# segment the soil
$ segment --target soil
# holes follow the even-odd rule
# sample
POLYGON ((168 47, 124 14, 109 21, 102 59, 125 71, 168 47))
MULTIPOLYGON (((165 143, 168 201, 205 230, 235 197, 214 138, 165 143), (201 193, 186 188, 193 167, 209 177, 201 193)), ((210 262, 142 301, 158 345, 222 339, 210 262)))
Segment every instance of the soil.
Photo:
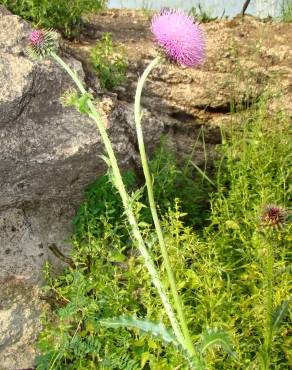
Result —
MULTIPOLYGON (((227 86, 231 75, 237 78, 240 72, 241 83, 249 84, 254 91, 249 99, 248 85, 244 87, 242 94, 247 96, 245 103, 247 107, 266 90, 273 92, 278 89, 287 93, 283 104, 292 110, 292 83, 291 76, 292 54, 292 24, 277 22, 270 20, 263 21, 254 17, 247 15, 243 17, 239 16, 231 20, 226 18, 202 24, 206 37, 206 61, 198 70, 204 74, 204 81, 213 80, 218 73, 227 86), (276 81, 280 75, 281 84, 276 81)), ((102 36, 106 32, 110 32, 114 40, 124 46, 129 62, 129 79, 131 83, 125 84, 123 88, 116 90, 119 100, 133 101, 133 85, 149 60, 153 58, 157 53, 150 29, 151 18, 153 13, 141 10, 131 10, 109 9, 94 15, 87 16, 84 20, 84 29, 79 41, 72 42, 66 41, 63 48, 71 53, 76 58, 81 60, 90 82, 94 73, 88 61, 88 52, 102 36)), ((230 101, 225 100, 213 106, 208 107, 205 102, 197 102, 197 109, 190 109, 186 106, 178 110, 179 114, 190 114, 205 121, 220 120, 230 113, 230 101)), ((193 76, 194 72, 177 67, 175 69, 186 77, 193 76)), ((173 98, 169 105, 174 105, 176 90, 172 89, 173 98)), ((175 85, 176 81, 171 82, 168 74, 168 82, 175 85)), ((152 104, 148 104, 147 109, 151 108, 152 104)), ((160 79, 155 76, 156 81, 160 79)))

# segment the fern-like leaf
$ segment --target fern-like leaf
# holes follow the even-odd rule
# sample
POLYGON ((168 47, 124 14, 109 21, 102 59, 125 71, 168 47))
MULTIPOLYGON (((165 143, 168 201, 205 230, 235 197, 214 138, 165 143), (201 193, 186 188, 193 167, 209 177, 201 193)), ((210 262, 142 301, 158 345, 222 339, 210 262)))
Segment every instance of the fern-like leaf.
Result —
POLYGON ((288 300, 284 300, 278 305, 272 315, 272 327, 273 331, 277 330, 280 326, 283 319, 287 313, 289 308, 290 301, 288 300))
POLYGON ((138 329, 142 334, 149 333, 155 337, 159 337, 167 344, 171 343, 178 347, 179 343, 175 336, 170 329, 167 329, 163 323, 158 323, 144 319, 139 319, 135 317, 131 317, 119 316, 119 317, 101 320, 99 322, 101 325, 112 328, 116 328, 125 327, 131 329, 138 329))
POLYGON ((233 351, 233 346, 230 337, 227 332, 221 329, 213 328, 215 329, 208 329, 206 333, 202 334, 199 349, 202 355, 208 348, 213 347, 215 347, 214 346, 223 348, 229 355, 235 358, 237 358, 237 356, 234 350, 233 351))

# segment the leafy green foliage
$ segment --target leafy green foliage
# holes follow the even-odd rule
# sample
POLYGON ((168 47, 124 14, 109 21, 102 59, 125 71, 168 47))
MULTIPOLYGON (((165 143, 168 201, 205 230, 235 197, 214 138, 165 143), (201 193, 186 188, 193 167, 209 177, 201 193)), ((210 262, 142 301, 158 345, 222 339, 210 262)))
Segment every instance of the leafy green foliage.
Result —
POLYGON ((149 277, 142 264, 135 256, 135 251, 130 248, 130 241, 123 233, 124 243, 120 237, 120 231, 110 213, 105 212, 99 219, 96 224, 100 230, 98 237, 92 234, 93 224, 87 231, 86 238, 81 242, 74 241, 75 250, 72 256, 77 269, 70 269, 62 276, 57 279, 50 279, 51 293, 57 292, 58 309, 48 313, 46 330, 41 334, 40 347, 45 357, 38 358, 39 368, 46 362, 55 369, 88 369, 97 367, 103 369, 139 369, 149 364, 154 368, 161 365, 162 369, 172 368, 184 362, 183 357, 179 355, 175 357, 171 355, 173 351, 168 344, 167 349, 150 335, 139 337, 136 330, 129 331, 124 328, 116 329, 107 329, 100 321, 104 323, 106 318, 121 316, 129 316, 135 313, 158 320, 167 320, 165 316, 154 291, 149 285, 149 277), (150 307, 145 306, 145 299, 154 301, 150 307), (147 313, 153 310, 157 312, 154 316, 147 313), (144 293, 144 287, 149 288, 144 293))
POLYGON ((283 22, 290 23, 292 22, 292 1, 290 0, 284 0, 282 4, 282 11, 281 18, 283 22))
MULTIPOLYGON (((184 223, 193 227, 197 230, 202 229, 203 226, 207 224, 210 215, 209 210, 209 194, 213 187, 206 178, 193 167, 192 161, 188 161, 187 165, 182 168, 182 164, 179 163, 174 154, 167 147, 167 143, 162 140, 162 145, 158 147, 154 153, 154 158, 150 163, 150 170, 152 174, 154 195, 159 205, 161 215, 165 214, 169 208, 173 208, 175 203, 174 201, 177 197, 180 201, 181 207, 184 213, 184 223)), ((150 222, 151 217, 148 208, 144 210, 143 216, 150 222)), ((147 205, 147 198, 143 196, 143 203, 147 205)))
POLYGON ((289 307, 289 303, 290 303, 288 300, 284 300, 277 306, 272 316, 272 326, 274 331, 280 328, 282 322, 286 315, 287 315, 289 307))
MULTIPOLYGON (((80 207, 76 215, 72 221, 74 228, 74 238, 79 242, 81 242, 89 237, 102 237, 104 233, 103 222, 102 223, 103 217, 107 217, 116 221, 117 232, 123 240, 128 240, 129 236, 127 227, 125 226, 123 214, 124 212, 122 202, 117 192, 113 187, 108 175, 97 178, 95 182, 88 186, 85 192, 86 201, 80 207), (99 227, 95 227, 98 223, 99 227)), ((123 180, 130 193, 136 189, 137 183, 135 174, 130 170, 123 175, 123 180)))
POLYGON ((102 8, 106 5, 106 0, 0 0, 0 3, 7 7, 10 11, 29 21, 32 21, 35 25, 46 28, 55 28, 60 30, 67 36, 75 36, 79 35, 82 22, 81 19, 82 14, 95 11, 102 8))
MULTIPOLYGON (((263 263, 263 257, 267 252, 265 240, 259 231, 260 216, 264 206, 273 203, 288 207, 291 196, 291 188, 288 184, 291 177, 291 170, 289 164, 291 140, 287 134, 289 130, 289 119, 280 114, 272 118, 267 116, 264 103, 260 101, 256 111, 252 110, 248 111, 246 115, 240 115, 235 123, 237 127, 229 127, 228 138, 223 137, 223 143, 219 149, 221 159, 217 165, 217 175, 218 191, 212 195, 212 210, 211 225, 205 229, 205 236, 215 246, 224 278, 231 302, 221 309, 221 314, 228 324, 229 329, 235 331, 238 342, 237 350, 243 368, 250 366, 260 367, 257 363, 257 353, 263 342, 263 326, 266 308, 264 278, 266 267, 263 263)), ((274 295, 275 305, 290 298, 289 274, 287 268, 291 262, 288 245, 291 240, 291 225, 275 236, 274 247, 274 295), (282 270, 284 273, 276 274, 276 270, 282 270)), ((291 359, 288 349, 289 345, 287 334, 288 322, 284 320, 278 335, 274 340, 272 355, 272 363, 275 368, 284 368, 291 359)))
MULTIPOLYGON (((154 195, 157 200, 161 214, 165 214, 169 208, 174 207, 174 199, 179 198, 182 207, 185 213, 184 217, 185 223, 191 225, 196 228, 202 227, 206 223, 209 216, 209 208, 208 195, 210 187, 207 181, 196 173, 191 167, 181 169, 175 155, 167 148, 166 144, 163 140, 162 143, 153 154, 153 158, 150 162, 150 167, 154 182, 154 195)), ((88 186, 85 192, 86 202, 81 205, 73 221, 75 237, 82 239, 87 235, 88 228, 94 227, 89 232, 97 237, 102 234, 103 230, 94 226, 106 212, 113 219, 115 219, 121 235, 128 237, 128 232, 123 223, 123 205, 108 176, 108 175, 97 178, 95 182, 88 186)), ((140 212, 141 216, 141 220, 147 224, 152 224, 150 208, 143 206, 148 203, 146 190, 143 186, 138 192, 136 203, 138 207, 138 200, 141 206, 140 212)), ((129 171, 123 174, 123 180, 129 192, 135 194, 139 186, 139 176, 132 171, 129 171)))
POLYGON ((204 9, 200 3, 196 6, 192 6, 190 10, 189 11, 189 15, 193 17, 198 21, 202 23, 207 23, 215 20, 219 17, 213 17, 211 12, 206 9, 204 9))
POLYGON ((90 61, 93 67, 95 72, 98 77, 103 88, 111 89, 122 83, 126 78, 126 74, 128 63, 124 50, 121 45, 115 44, 114 43, 110 34, 109 33, 105 33, 102 38, 90 52, 90 61))
POLYGON ((88 100, 93 100, 93 96, 89 93, 87 92, 81 96, 80 97, 75 89, 70 89, 66 91, 65 92, 61 98, 61 103, 65 106, 74 106, 80 113, 84 113, 89 114, 89 110, 87 104, 88 100))
POLYGON ((207 329, 206 333, 205 334, 201 336, 200 343, 200 352, 203 356, 203 353, 209 348, 216 347, 220 347, 224 348, 227 353, 232 356, 236 358, 236 355, 233 349, 233 345, 226 331, 218 329, 207 329))
MULTIPOLYGON (((206 369, 260 369, 265 360, 260 353, 264 341, 263 328, 266 307, 263 298, 265 290, 263 256, 266 252, 265 239, 259 229, 259 216, 264 205, 274 203, 287 208, 291 197, 291 169, 289 165, 291 141, 288 134, 289 120, 280 114, 272 118, 266 114, 264 105, 259 104, 256 110, 251 109, 245 116, 241 113, 235 123, 223 137, 223 141, 218 150, 220 157, 216 164, 216 179, 211 179, 217 186, 212 195, 209 223, 194 223, 203 212, 190 203, 195 203, 194 194, 199 193, 209 182, 203 177, 190 177, 184 181, 179 168, 175 165, 174 157, 160 148, 151 164, 156 195, 160 205, 160 217, 167 247, 185 309, 193 341, 201 348, 206 369), (181 194, 182 201, 171 202, 181 194), (183 187, 191 189, 184 194, 183 187), (199 232, 193 229, 201 224, 199 232), (217 348, 223 346, 227 353, 217 348), (235 351, 238 358, 232 357, 235 351), (233 346, 227 334, 232 338, 233 346), (221 328, 216 331, 210 328, 221 328)), ((49 307, 43 318, 44 329, 39 340, 39 347, 42 353, 38 360, 38 369, 174 369, 178 367, 187 369, 188 365, 177 347, 163 342, 149 334, 139 335, 140 329, 138 324, 129 330, 123 326, 113 329, 100 324, 118 317, 144 317, 148 321, 161 323, 165 329, 169 327, 167 317, 155 290, 151 285, 148 273, 130 237, 124 218, 122 205, 108 177, 100 178, 86 190, 86 199, 74 220, 73 251, 71 256, 76 268, 71 267, 54 279, 47 270, 47 296, 53 298, 52 311, 49 307)), ((274 331, 270 363, 273 369, 287 369, 291 360, 291 344, 289 340, 289 324, 291 317, 288 306, 291 289, 291 255, 289 251, 291 240, 291 224, 275 234, 274 261, 274 322, 278 329, 274 331)), ((165 269, 149 215, 143 188, 137 190, 137 177, 131 171, 124 176, 127 187, 134 195, 136 212, 151 254, 160 270, 163 279, 165 269)))

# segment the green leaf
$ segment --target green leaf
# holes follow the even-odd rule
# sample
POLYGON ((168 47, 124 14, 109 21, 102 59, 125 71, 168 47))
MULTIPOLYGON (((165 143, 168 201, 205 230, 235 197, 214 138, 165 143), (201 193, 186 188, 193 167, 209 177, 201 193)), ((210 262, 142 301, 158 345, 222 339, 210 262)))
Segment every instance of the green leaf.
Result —
POLYGON ((77 110, 82 113, 88 113, 89 111, 87 105, 88 100, 92 100, 93 98, 91 94, 87 92, 86 92, 79 98, 75 105, 76 105, 77 110))
POLYGON ((171 343, 178 347, 179 343, 174 335, 170 329, 167 329, 163 323, 158 323, 150 321, 146 319, 139 319, 135 317, 131 317, 119 316, 119 317, 101 320, 98 322, 102 325, 107 327, 114 328, 126 327, 132 329, 138 329, 141 333, 146 334, 144 333, 149 333, 155 337, 160 337, 166 344, 171 343))
POLYGON ((214 182, 208 177, 206 173, 199 168, 193 161, 190 161, 190 162, 203 178, 205 178, 211 185, 216 186, 214 182))
POLYGON ((60 99, 61 104, 64 106, 76 106, 76 105, 78 101, 78 94, 76 90, 76 89, 71 88, 67 90, 66 90, 63 94, 60 99))
POLYGON ((111 163, 109 157, 108 157, 104 155, 99 155, 99 156, 106 164, 109 168, 111 167, 111 163))
POLYGON ((149 361, 150 357, 150 353, 148 352, 143 352, 142 356, 141 357, 141 369, 144 369, 145 366, 148 361, 149 361))
POLYGON ((149 228, 150 224, 146 222, 142 221, 140 222, 139 222, 138 226, 141 228, 149 228))
POLYGON ((221 329, 213 328, 215 329, 208 329, 206 333, 201 336, 201 339, 199 347, 201 354, 203 353, 209 348, 214 346, 223 348, 229 355, 235 358, 237 358, 237 356, 233 349, 233 346, 230 337, 227 332, 221 329))
POLYGON ((282 321, 286 314, 287 314, 290 302, 289 300, 284 300, 278 305, 272 315, 272 327, 273 331, 277 330, 280 326, 282 321))
POLYGON ((114 262, 119 262, 121 263, 125 261, 126 259, 125 255, 119 251, 117 250, 113 250, 115 251, 109 251, 109 261, 114 262))

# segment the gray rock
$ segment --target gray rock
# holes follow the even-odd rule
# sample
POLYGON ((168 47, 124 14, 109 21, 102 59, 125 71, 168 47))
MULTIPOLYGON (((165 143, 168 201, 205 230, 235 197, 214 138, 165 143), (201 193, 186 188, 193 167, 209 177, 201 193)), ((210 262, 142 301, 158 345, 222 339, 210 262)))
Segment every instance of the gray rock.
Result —
POLYGON ((26 281, 19 277, 0 279, 1 286, 0 305, 0 370, 11 370, 20 369, 31 366, 34 362, 36 351, 33 344, 36 339, 41 328, 39 317, 42 305, 38 297, 39 295, 37 285, 29 285, 26 281))

